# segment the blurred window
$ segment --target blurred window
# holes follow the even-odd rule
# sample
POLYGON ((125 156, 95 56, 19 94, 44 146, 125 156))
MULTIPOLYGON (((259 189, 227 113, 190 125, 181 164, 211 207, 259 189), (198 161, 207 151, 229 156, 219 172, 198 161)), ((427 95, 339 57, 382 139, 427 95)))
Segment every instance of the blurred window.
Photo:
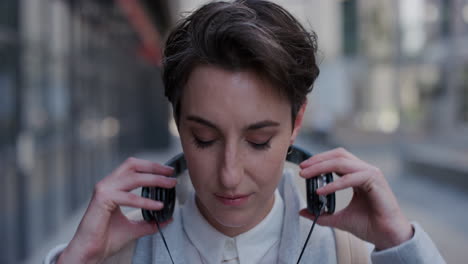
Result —
POLYGON ((460 90, 461 94, 460 99, 461 100, 460 105, 460 110, 459 115, 460 119, 463 123, 468 124, 468 63, 466 63, 463 68, 462 79, 461 84, 462 86, 460 90))
POLYGON ((441 26, 441 36, 446 37, 450 36, 451 32, 451 20, 452 12, 453 0, 444 0, 442 1, 441 2, 441 26))
POLYGON ((13 132, 13 128, 14 104, 14 91, 13 82, 9 75, 4 72, 3 73, 0 67, 0 148, 6 146, 12 140, 13 132))
POLYGON ((18 4, 14 3, 18 0, 1 0, 0 3, 0 26, 9 27, 14 27, 16 23, 16 19, 17 13, 15 12, 11 12, 16 6, 18 4))
POLYGON ((13 124, 15 112, 15 87, 16 81, 15 72, 16 68, 15 63, 16 61, 14 44, 16 40, 17 16, 17 12, 15 12, 17 5, 16 0, 1 0, 0 3, 0 150, 13 142, 13 124))
POLYGON ((342 13, 343 17, 342 21, 343 39, 343 53, 346 55, 355 55, 358 51, 358 23, 357 4, 357 0, 343 0, 342 3, 342 13))

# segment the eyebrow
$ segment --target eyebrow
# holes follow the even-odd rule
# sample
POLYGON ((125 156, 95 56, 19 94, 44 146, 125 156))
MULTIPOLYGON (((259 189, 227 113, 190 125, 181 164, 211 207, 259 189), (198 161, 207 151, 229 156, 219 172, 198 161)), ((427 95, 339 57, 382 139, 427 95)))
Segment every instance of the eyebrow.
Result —
MULTIPOLYGON (((280 125, 279 123, 271 120, 264 120, 249 125, 244 128, 244 130, 248 131, 249 130, 256 130, 261 129, 267 127, 276 127, 280 125)), ((219 131, 220 130, 216 125, 211 122, 200 117, 198 116, 190 115, 185 118, 189 121, 192 121, 211 128, 215 129, 219 131)))

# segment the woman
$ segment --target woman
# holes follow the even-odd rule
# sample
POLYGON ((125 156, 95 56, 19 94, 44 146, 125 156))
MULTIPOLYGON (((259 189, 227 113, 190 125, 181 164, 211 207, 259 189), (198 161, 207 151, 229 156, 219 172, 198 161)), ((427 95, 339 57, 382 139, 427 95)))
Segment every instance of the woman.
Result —
MULTIPOLYGON (((284 158, 300 130, 307 102, 306 97, 319 73, 315 57, 317 48, 315 35, 308 33, 286 10, 268 1, 239 0, 232 2, 212 2, 202 7, 180 22, 170 35, 166 43, 164 65, 164 79, 166 95, 171 102, 188 168, 195 192, 182 208, 177 208, 172 220, 164 223, 162 231, 166 236, 175 263, 295 263, 313 216, 301 207, 300 196, 291 179, 298 176, 283 173, 284 158)), ((306 179, 332 171, 342 176, 333 183, 319 189, 316 193, 324 195, 347 188, 354 188, 354 197, 345 209, 335 214, 320 216, 308 247, 303 257, 303 263, 337 263, 334 231, 329 226, 346 231, 376 246, 370 255, 374 263, 444 263, 434 245, 420 227, 406 219, 380 170, 364 162, 343 149, 335 149, 315 156, 301 164, 300 176, 306 179)), ((137 240, 137 244, 130 253, 134 263, 170 263, 170 259, 154 223, 129 220, 120 210, 121 205, 160 211, 163 203, 136 196, 128 191, 143 186, 174 187, 177 181, 169 177, 174 171, 170 168, 148 161, 131 158, 96 185, 93 197, 75 235, 69 244, 51 252, 46 262, 69 263, 100 263, 114 255, 120 256, 122 249, 131 242, 137 240)))

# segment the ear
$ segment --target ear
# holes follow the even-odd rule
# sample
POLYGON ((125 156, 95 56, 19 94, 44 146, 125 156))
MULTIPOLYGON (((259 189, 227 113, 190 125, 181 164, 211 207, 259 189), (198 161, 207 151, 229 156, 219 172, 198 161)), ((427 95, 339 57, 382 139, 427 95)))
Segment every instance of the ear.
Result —
POLYGON ((307 104, 307 100, 306 100, 301 107, 298 112, 295 119, 293 131, 290 140, 290 144, 291 146, 294 142, 297 136, 302 125, 303 119, 307 104))

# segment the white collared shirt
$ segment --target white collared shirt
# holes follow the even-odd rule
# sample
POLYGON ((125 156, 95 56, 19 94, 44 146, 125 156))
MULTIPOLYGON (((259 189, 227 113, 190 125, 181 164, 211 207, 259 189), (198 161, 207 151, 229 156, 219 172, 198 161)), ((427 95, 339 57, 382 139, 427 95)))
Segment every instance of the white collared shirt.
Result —
POLYGON ((191 197, 182 208, 182 222, 184 230, 190 242, 193 247, 187 252, 187 257, 195 262, 200 259, 200 263, 215 264, 221 263, 226 264, 239 264, 276 263, 283 222, 284 206, 281 196, 276 189, 273 208, 261 222, 251 230, 232 238, 221 233, 211 226, 201 214, 195 203, 195 194, 191 195, 191 197))

